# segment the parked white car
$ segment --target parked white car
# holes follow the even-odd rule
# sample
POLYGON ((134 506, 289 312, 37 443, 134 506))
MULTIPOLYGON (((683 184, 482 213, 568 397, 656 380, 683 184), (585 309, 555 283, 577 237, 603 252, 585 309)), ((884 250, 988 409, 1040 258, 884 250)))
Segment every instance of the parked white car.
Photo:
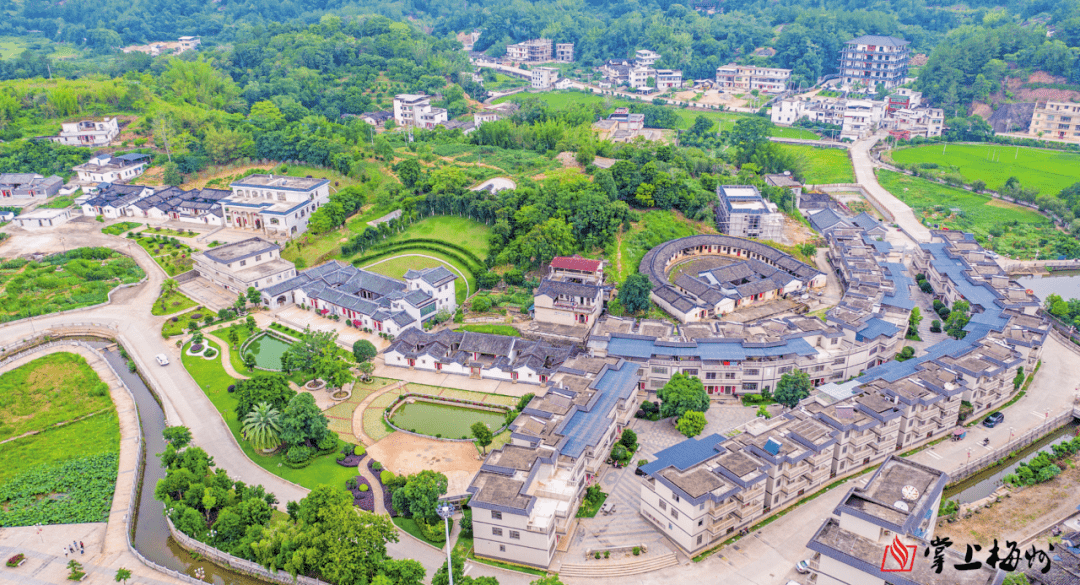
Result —
POLYGON ((169 365, 169 360, 165 354, 158 354, 155 358, 157 362, 158 362, 160 366, 165 366, 169 365))

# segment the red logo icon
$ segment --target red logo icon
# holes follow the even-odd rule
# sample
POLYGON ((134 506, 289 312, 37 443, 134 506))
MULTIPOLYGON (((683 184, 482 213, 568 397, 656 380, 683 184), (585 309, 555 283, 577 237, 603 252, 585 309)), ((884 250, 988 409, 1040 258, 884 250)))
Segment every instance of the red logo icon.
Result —
POLYGON ((917 545, 906 545, 899 540, 898 536, 894 536, 893 542, 886 546, 883 556, 881 567, 881 572, 912 572, 917 549, 917 545))

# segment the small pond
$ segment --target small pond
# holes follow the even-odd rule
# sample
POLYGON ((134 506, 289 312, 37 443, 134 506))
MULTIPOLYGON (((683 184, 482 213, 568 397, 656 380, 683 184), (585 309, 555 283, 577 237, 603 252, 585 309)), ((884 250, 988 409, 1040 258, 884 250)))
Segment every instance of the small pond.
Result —
POLYGON ((261 333, 246 344, 245 352, 255 356, 256 365, 260 368, 268 370, 281 371, 281 363, 280 358, 290 346, 291 344, 267 333, 261 333))
POLYGON ((506 417, 500 412, 483 410, 460 405, 440 404, 424 401, 402 404, 394 413, 391 420, 397 427, 426 435, 457 439, 472 437, 470 427, 477 422, 483 422, 494 432, 503 426, 506 417))

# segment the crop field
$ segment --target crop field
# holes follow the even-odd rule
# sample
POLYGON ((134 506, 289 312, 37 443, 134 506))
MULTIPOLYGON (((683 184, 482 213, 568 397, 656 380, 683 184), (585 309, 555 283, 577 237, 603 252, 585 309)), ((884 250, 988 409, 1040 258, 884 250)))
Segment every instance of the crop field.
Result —
POLYGON ((0 487, 0 501, 5 502, 0 508, 0 526, 30 526, 36 524, 60 524, 98 522, 106 522, 112 501, 118 468, 118 453, 99 453, 52 465, 42 465, 21 473, 0 487))
POLYGON ((1065 188, 1080 181, 1080 154, 1050 150, 1000 145, 978 144, 949 144, 945 146, 920 146, 893 151, 891 155, 894 162, 906 165, 937 165, 938 168, 919 167, 924 171, 940 177, 957 176, 967 185, 979 179, 986 183, 989 189, 999 190, 1010 177, 1016 177, 1024 187, 1038 188, 1041 195, 1055 195, 1065 188))
POLYGON ((803 181, 810 184, 855 183, 853 167, 847 149, 821 148, 806 145, 780 144, 782 150, 795 153, 802 167, 803 181))
POLYGON ((936 225, 972 233, 983 246, 1007 256, 1022 259, 1032 259, 1040 251, 1050 254, 1054 242, 1061 234, 1055 230, 1048 219, 1032 210, 961 189, 941 185, 922 179, 890 171, 879 171, 878 178, 882 186, 912 208, 919 219, 932 228, 936 225))
POLYGON ((37 261, 14 259, 0 263, 0 322, 9 321, 97 304, 108 300, 108 292, 119 285, 138 282, 146 275, 131 258, 104 248, 80 248, 61 254, 56 254, 37 261))

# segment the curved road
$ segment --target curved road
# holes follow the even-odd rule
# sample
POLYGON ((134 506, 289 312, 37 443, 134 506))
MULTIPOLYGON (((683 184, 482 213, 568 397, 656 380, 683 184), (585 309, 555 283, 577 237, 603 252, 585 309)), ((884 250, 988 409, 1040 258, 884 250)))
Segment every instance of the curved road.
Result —
POLYGON ((892 215, 893 221, 906 231, 910 236, 916 240, 916 244, 930 240, 930 230, 919 222, 911 208, 883 188, 877 181, 872 157, 868 154, 870 150, 879 139, 880 135, 874 135, 867 139, 858 141, 850 148, 850 152, 857 184, 861 185, 872 197, 892 215))

